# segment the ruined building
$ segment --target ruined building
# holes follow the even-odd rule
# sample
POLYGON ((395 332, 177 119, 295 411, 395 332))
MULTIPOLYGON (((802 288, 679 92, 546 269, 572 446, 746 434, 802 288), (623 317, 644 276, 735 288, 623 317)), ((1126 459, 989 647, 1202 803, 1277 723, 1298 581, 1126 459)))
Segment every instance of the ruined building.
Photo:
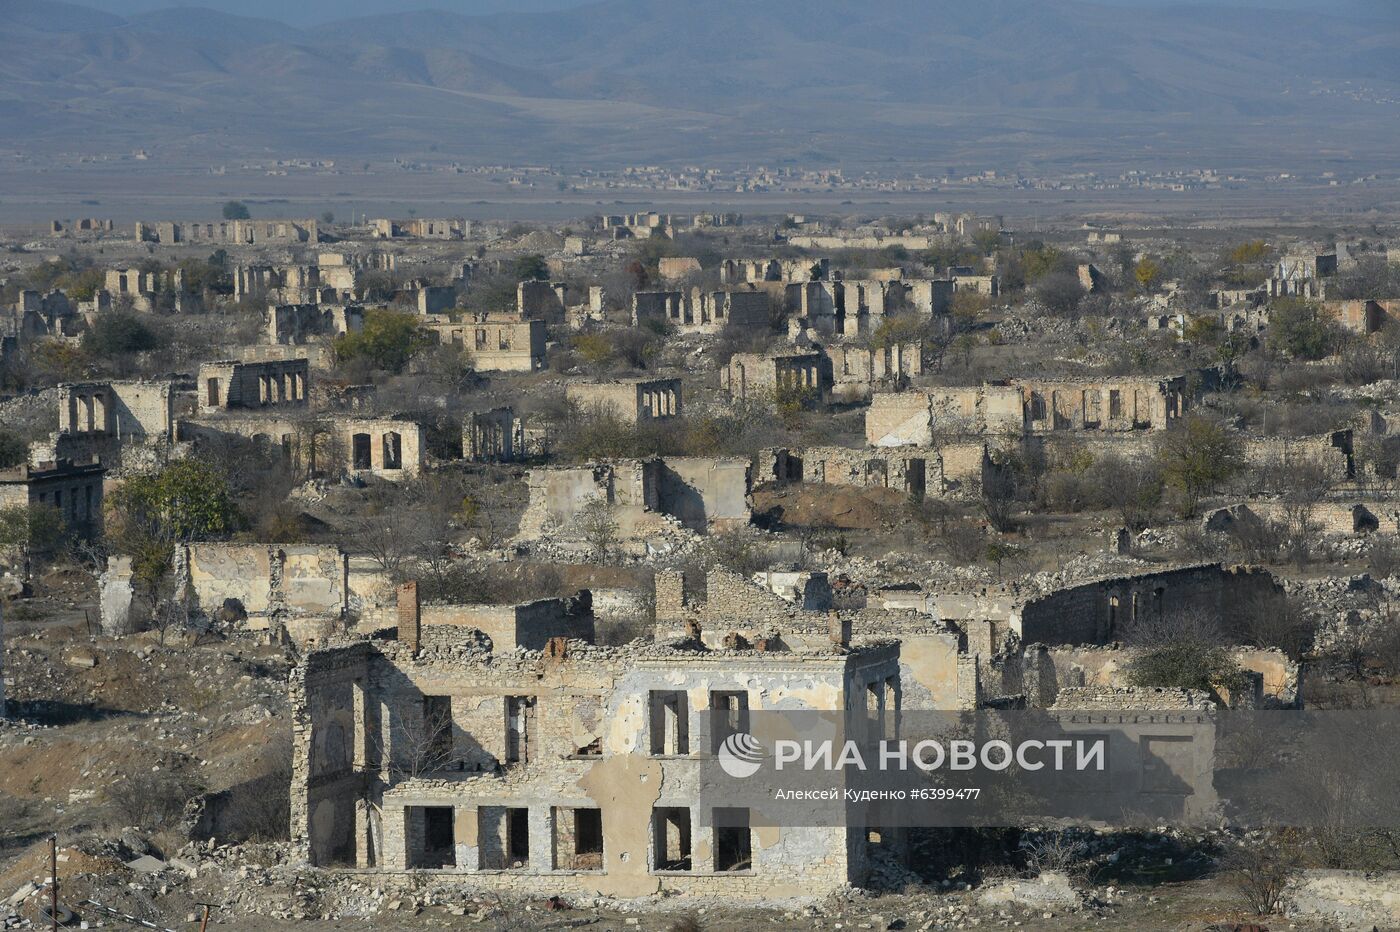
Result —
POLYGON ((570 381, 565 388, 567 400, 585 414, 617 418, 626 423, 635 425, 677 417, 682 414, 682 384, 680 379, 658 379, 632 378, 596 382, 570 381))
POLYGON ((304 358, 283 361, 259 362, 218 361, 201 364, 197 378, 197 393, 199 412, 205 413, 236 408, 244 409, 286 405, 306 406, 308 397, 309 363, 304 358))
POLYGON ((0 508, 39 506, 53 507, 67 530, 84 539, 99 536, 102 528, 102 507, 105 469, 102 463, 95 458, 84 462, 65 460, 22 464, 12 469, 0 471, 0 508))
POLYGON ((831 360, 821 351, 805 351, 796 348, 763 354, 738 353, 732 356, 727 366, 720 371, 721 388, 737 399, 756 398, 770 400, 808 395, 823 403, 829 400, 833 384, 831 360))
POLYGON ((704 291, 697 287, 688 292, 674 291, 636 292, 632 300, 632 321, 635 326, 650 322, 663 323, 677 332, 719 334, 730 328, 749 331, 760 330, 768 326, 771 314, 771 301, 768 293, 760 290, 704 291))
POLYGON ((582 536, 575 522, 591 502, 602 501, 623 538, 641 537, 674 529, 675 523, 700 533, 746 525, 751 519, 751 465, 748 459, 733 457, 654 457, 644 460, 623 460, 572 467, 533 468, 528 476, 529 502, 520 522, 518 535, 523 541, 548 537, 557 540, 582 536))
POLYGON ((234 245, 316 243, 320 241, 318 221, 314 219, 301 220, 232 220, 198 223, 164 222, 136 224, 135 233, 137 242, 153 242, 165 245, 187 243, 234 245))
POLYGON ((1185 376, 1162 379, 1126 378, 1107 380, 1015 380, 967 388, 944 388, 874 394, 866 419, 866 439, 872 446, 931 445, 934 437, 965 434, 983 435, 1009 432, 1035 434, 1062 431, 1126 431, 1166 429, 1186 414, 1192 401, 1185 376))
POLYGON ((485 312, 459 320, 429 318, 423 326, 435 334, 440 344, 464 347, 472 354, 473 368, 479 371, 503 371, 526 372, 538 370, 544 366, 546 329, 544 320, 522 318, 519 314, 485 312))
POLYGON ((438 870, 479 891, 537 891, 542 883, 564 895, 640 896, 681 893, 761 898, 821 895, 865 878, 870 864, 865 833, 847 826, 764 827, 745 810, 716 808, 697 792, 698 769, 728 733, 741 729, 750 710, 864 708, 869 700, 891 717, 899 710, 898 645, 877 642, 803 651, 713 650, 688 642, 600 650, 559 636, 543 652, 495 647, 473 628, 424 624, 415 593, 402 590, 396 639, 349 643, 313 652, 293 672, 289 686, 294 724, 292 834, 294 849, 309 864, 390 871, 438 870))
POLYGON ((513 408, 499 407, 486 411, 474 412, 464 419, 463 440, 463 457, 472 462, 511 462, 524 456, 523 423, 514 416, 513 408))

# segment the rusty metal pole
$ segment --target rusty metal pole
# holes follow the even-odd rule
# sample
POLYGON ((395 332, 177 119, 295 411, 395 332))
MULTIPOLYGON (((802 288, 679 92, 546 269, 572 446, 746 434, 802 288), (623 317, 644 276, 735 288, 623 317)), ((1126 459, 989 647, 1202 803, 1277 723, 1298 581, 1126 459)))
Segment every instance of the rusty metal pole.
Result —
POLYGON ((57 833, 50 835, 50 866, 51 894, 50 899, 51 929, 56 931, 59 927, 58 898, 57 853, 57 833))

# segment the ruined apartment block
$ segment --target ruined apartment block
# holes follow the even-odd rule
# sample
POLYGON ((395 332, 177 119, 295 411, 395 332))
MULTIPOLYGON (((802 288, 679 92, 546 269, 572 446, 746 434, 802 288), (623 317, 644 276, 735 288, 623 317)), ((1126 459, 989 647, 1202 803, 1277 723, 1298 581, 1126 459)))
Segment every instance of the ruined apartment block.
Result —
POLYGON ((137 242, 153 242, 165 245, 184 243, 240 245, 316 243, 320 241, 318 221, 314 219, 301 220, 238 220, 198 223, 161 222, 136 224, 135 233, 137 242))
POLYGON ((636 292, 632 300, 632 321, 635 326, 651 322, 663 324, 679 333, 719 334, 730 328, 746 331, 758 330, 768 326, 771 315, 771 298, 765 290, 703 291, 697 287, 688 293, 677 291, 636 292))
POLYGON ((543 368, 545 355, 546 325, 542 319, 527 319, 518 314, 486 312, 459 321, 430 319, 423 325, 435 334, 440 344, 463 347, 472 353, 473 368, 479 371, 531 372, 543 368))
POLYGON ((781 485, 806 483, 892 489, 905 493, 913 500, 921 500, 930 486, 936 490, 943 488, 942 475, 928 476, 930 462, 924 457, 892 450, 864 450, 839 447, 810 447, 798 450, 776 448, 762 451, 758 460, 760 481, 777 483, 781 485))
MULTIPOLYGON (((286 637, 303 644, 344 628, 351 607, 352 587, 349 557, 335 545, 312 544, 195 542, 176 546, 172 561, 176 594, 192 621, 203 624, 215 622, 286 637)), ((100 580, 101 625, 106 634, 117 637, 142 630, 150 621, 152 607, 133 581, 131 557, 112 555, 100 580)))
POLYGON ((962 434, 985 435, 1012 432, 1020 434, 1066 431, 1110 431, 1165 430, 1186 414, 1192 402, 1185 376, 1165 379, 1120 379, 1108 381, 1067 380, 1016 380, 967 388, 944 388, 874 394, 866 418, 866 439, 871 446, 932 445, 935 437, 962 434))
POLYGON ((109 471, 116 473, 157 463, 170 452, 175 436, 177 417, 183 412, 185 403, 174 382, 161 380, 132 380, 109 382, 65 383, 59 385, 58 415, 59 429, 45 441, 30 444, 30 464, 36 465, 41 462, 100 460, 109 471))
POLYGON ((200 366, 197 378, 198 411, 206 413, 230 409, 245 409, 287 405, 306 406, 308 397, 309 363, 304 358, 277 362, 239 362, 230 360, 206 363, 200 366))
POLYGON ((924 345, 920 342, 887 344, 879 347, 842 343, 824 344, 820 349, 829 361, 833 382, 831 400, 838 403, 866 402, 879 390, 900 390, 907 386, 909 380, 923 374, 922 353, 924 345))
POLYGON ((398 480, 416 477, 425 468, 425 448, 422 424, 406 419, 353 417, 336 420, 335 427, 346 450, 346 470, 352 475, 371 475, 381 478, 398 480))
POLYGON ((696 790, 699 768, 728 729, 739 729, 750 710, 865 708, 869 701, 891 716, 899 709, 898 646, 882 643, 810 651, 708 650, 692 642, 602 649, 557 637, 542 652, 462 650, 444 637, 451 627, 420 625, 414 594, 401 601, 397 641, 362 641, 311 653, 294 672, 289 686, 294 722, 292 843, 308 864, 388 871, 441 871, 475 890, 534 892, 544 883, 561 894, 636 897, 665 892, 757 898, 818 896, 864 879, 869 867, 865 835, 845 826, 760 828, 749 812, 702 807, 696 790))
POLYGON ((363 324, 364 311, 362 307, 312 304, 294 304, 290 305, 270 305, 266 317, 266 338, 268 343, 276 345, 299 346, 328 339, 346 333, 360 330, 363 324))
POLYGON ((433 219, 425 218, 417 218, 408 220, 378 219, 373 221, 373 237, 381 239, 414 238, 418 239, 459 240, 466 238, 471 232, 471 222, 458 218, 433 219))
POLYGON ((68 530, 85 539, 97 536, 102 528, 102 509, 105 467, 98 459, 94 458, 87 461, 63 460, 21 464, 14 468, 0 471, 0 508, 43 506, 54 508, 68 530))
POLYGON ((737 399, 753 398, 771 400, 789 397, 809 396, 823 403, 829 400, 834 385, 830 359, 820 351, 804 352, 780 351, 766 354, 734 354, 726 367, 720 370, 721 388, 737 399))
POLYGON ((635 378, 592 382, 571 380, 565 387, 567 400, 586 415, 612 417, 629 424, 638 425, 679 417, 682 413, 682 383, 680 379, 657 379, 635 378))

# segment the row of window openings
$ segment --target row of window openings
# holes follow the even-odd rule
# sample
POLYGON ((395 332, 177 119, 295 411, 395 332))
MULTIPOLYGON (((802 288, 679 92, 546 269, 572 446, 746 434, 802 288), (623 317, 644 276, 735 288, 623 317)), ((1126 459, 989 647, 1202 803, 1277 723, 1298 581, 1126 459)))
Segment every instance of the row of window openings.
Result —
MULTIPOLYGON (((402 469, 402 438, 398 432, 387 432, 381 436, 382 456, 382 468, 388 470, 402 469)), ((357 433, 352 436, 352 469, 372 469, 372 435, 365 433, 357 433)))
MULTIPOLYGON (((1086 425, 1098 424, 1102 412, 1101 397, 1097 391, 1090 390, 1083 395, 1084 418, 1086 425)), ((1049 411, 1045 396, 1038 392, 1031 392, 1029 403, 1029 416, 1032 421, 1039 421, 1047 419, 1049 411)), ((1112 420, 1118 420, 1124 417, 1123 401, 1121 390, 1109 390, 1109 408, 1108 417, 1112 420)))
MULTIPOLYGON (((649 750, 653 756, 683 756, 691 753, 688 694, 683 691, 651 691, 648 696, 649 750)), ((526 696, 507 696, 505 700, 505 765, 520 766, 528 763, 535 722, 535 698, 526 696)), ((728 736, 749 731, 749 695, 742 691, 712 691, 710 695, 711 725, 710 752, 716 755, 728 736)), ((432 737, 432 759, 447 762, 453 757, 452 706, 451 696, 423 696, 423 718, 432 737)), ((896 682, 892 679, 868 683, 864 695, 866 711, 883 724, 887 713, 897 712, 898 703, 896 682)), ((600 742, 596 741, 575 751, 576 756, 595 756, 601 753, 600 742)))
MULTIPOLYGON (((529 809, 524 807, 478 807, 478 848, 481 870, 526 870, 531 862, 529 809)), ((552 870, 601 871, 605 868, 602 815, 600 809, 552 807, 552 870)), ((693 871, 691 810, 683 807, 658 807, 653 810, 651 830, 652 870, 686 872, 693 871)), ((450 806, 409 807, 406 817, 414 820, 420 810, 423 826, 421 850, 410 852, 409 868, 442 869, 456 867, 456 809, 450 806)), ((715 872, 752 871, 752 839, 749 810, 740 808, 718 808, 713 811, 714 868, 715 872)))
MULTIPOLYGON (((474 348, 479 351, 487 351, 491 349, 487 330, 479 329, 474 332, 474 348)), ((496 349, 502 351, 508 351, 514 348, 511 337, 507 330, 501 330, 497 332, 496 349)), ((464 345, 462 330, 453 330, 451 334, 451 343, 458 348, 464 345)))
MULTIPOLYGON (((280 376, 264 375, 258 376, 259 404, 274 404, 283 402, 304 400, 305 394, 304 377, 294 372, 280 376)), ((219 406, 222 402, 222 389, 221 378, 209 376, 206 380, 206 400, 208 406, 219 406)))
MULTIPOLYGON (((93 501, 94 487, 85 485, 82 490, 82 506, 80 510, 78 490, 74 489, 66 499, 62 490, 54 490, 52 497, 53 507, 62 513, 66 500, 70 522, 76 522, 81 518, 85 519, 93 515, 93 501)), ((48 493, 41 492, 37 495, 39 504, 49 504, 48 493)))

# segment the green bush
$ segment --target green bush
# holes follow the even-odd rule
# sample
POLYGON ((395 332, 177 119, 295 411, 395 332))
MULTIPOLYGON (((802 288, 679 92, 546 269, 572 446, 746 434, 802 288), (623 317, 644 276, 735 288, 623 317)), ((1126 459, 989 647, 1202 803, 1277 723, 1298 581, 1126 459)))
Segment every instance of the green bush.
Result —
POLYGON ((82 349, 91 355, 102 358, 111 358, 155 349, 159 344, 159 338, 153 329, 134 311, 112 310, 96 315, 82 339, 82 349))
POLYGON ((375 369, 396 373, 402 372, 412 357, 432 342, 430 334, 420 326, 418 315, 411 313, 380 309, 371 309, 366 312, 362 328, 358 331, 341 335, 335 340, 334 347, 337 362, 342 365, 358 360, 363 360, 375 369))

